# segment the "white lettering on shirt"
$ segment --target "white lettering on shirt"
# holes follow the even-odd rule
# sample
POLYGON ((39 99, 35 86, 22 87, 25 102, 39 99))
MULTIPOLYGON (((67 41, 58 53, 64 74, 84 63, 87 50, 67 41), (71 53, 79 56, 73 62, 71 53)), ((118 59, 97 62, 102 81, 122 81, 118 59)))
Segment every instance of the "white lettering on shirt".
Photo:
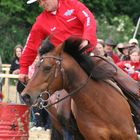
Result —
POLYGON ((56 27, 54 27, 50 29, 52 30, 50 31, 54 31, 56 28, 56 27))
POLYGON ((88 14, 83 10, 82 12, 87 19, 87 21, 86 25, 89 26, 90 24, 90 18, 88 14))

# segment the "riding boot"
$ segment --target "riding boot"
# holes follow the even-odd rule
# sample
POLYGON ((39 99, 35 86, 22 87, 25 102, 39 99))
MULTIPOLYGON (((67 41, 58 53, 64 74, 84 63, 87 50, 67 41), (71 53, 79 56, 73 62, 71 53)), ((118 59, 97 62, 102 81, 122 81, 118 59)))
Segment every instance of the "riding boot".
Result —
POLYGON ((104 59, 99 58, 95 56, 95 58, 93 55, 92 59, 93 58, 92 60, 98 65, 104 69, 109 69, 114 73, 112 79, 117 83, 120 88, 131 93, 133 93, 137 95, 139 95, 139 83, 133 79, 121 69, 116 65, 113 63, 114 62, 105 57, 102 58, 104 59), (116 68, 116 71, 115 68, 113 66, 117 67, 116 68), (108 60, 109 62, 109 63, 107 62, 108 60))

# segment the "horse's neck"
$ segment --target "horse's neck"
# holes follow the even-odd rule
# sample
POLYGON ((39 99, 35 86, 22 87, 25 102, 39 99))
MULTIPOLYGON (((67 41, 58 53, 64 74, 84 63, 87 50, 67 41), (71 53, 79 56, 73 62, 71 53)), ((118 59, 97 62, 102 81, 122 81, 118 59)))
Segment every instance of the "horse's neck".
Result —
MULTIPOLYGON (((89 110, 94 103, 93 104, 94 100, 94 95, 93 88, 95 87, 91 88, 93 85, 92 83, 93 81, 91 78, 81 89, 76 92, 75 93, 75 94, 71 96, 71 97, 74 102, 75 106, 78 110, 83 111, 89 110)), ((73 87, 70 92, 69 93, 69 94, 75 90, 73 87)), ((80 87, 80 84, 79 85, 80 87)))
POLYGON ((93 80, 89 78, 89 77, 76 61, 72 58, 70 58, 70 57, 66 55, 64 58, 65 63, 63 63, 63 64, 65 70, 66 76, 67 77, 66 80, 68 84, 67 85, 65 88, 65 89, 77 104, 84 104, 81 102, 86 102, 86 100, 93 91, 91 90, 90 90, 93 83, 93 80), (79 101, 79 102, 76 101, 80 100, 79 101), (72 97, 71 95, 72 93, 72 97))
POLYGON ((67 74, 67 80, 68 86, 67 84, 66 90, 69 92, 71 92, 77 89, 77 90, 83 88, 85 88, 83 87, 87 85, 88 78, 89 79, 87 75, 82 68, 78 65, 79 66, 75 65, 72 65, 70 69, 69 67, 66 72, 67 74))
POLYGON ((85 75, 85 71, 84 73, 83 70, 78 70, 78 71, 74 68, 72 69, 74 70, 67 74, 68 79, 67 79, 69 84, 65 89, 69 94, 75 101, 76 102, 81 104, 83 104, 81 103, 86 101, 86 97, 87 99, 93 91, 91 90, 90 90, 93 83, 93 80, 88 77, 86 73, 85 75))
POLYGON ((81 85, 87 81, 88 77, 86 73, 85 72, 75 60, 70 56, 64 53, 63 56, 63 60, 64 60, 62 64, 63 67, 66 75, 64 76, 66 76, 65 80, 66 78, 66 83, 68 83, 67 88, 66 86, 66 90, 70 91, 77 88, 81 85))

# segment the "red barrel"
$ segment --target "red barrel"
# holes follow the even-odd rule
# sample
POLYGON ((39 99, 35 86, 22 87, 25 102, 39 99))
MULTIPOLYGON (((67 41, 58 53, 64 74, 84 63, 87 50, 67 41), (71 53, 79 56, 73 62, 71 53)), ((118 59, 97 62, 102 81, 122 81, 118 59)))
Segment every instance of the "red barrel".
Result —
POLYGON ((16 104, 0 103, 0 140, 28 140, 29 134, 28 130, 29 128, 29 107, 25 105, 16 104))

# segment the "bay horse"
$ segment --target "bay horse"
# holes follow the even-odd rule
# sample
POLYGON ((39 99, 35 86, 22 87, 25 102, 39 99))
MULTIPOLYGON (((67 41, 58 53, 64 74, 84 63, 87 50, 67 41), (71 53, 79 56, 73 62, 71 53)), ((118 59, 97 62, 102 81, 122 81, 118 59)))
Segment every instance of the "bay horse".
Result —
POLYGON ((79 129, 85 140, 137 140, 136 134, 134 130, 134 124, 131 116, 131 112, 130 107, 126 100, 120 93, 120 92, 113 87, 108 84, 105 80, 111 77, 110 73, 100 67, 96 66, 89 56, 83 55, 79 49, 82 39, 76 38, 68 38, 64 43, 57 47, 52 49, 41 57, 38 67, 33 76, 26 87, 22 93, 22 95, 26 103, 28 99, 29 104, 33 104, 36 100, 40 96, 43 91, 44 95, 43 98, 47 100, 54 92, 59 90, 64 89, 68 92, 72 99, 71 108, 73 114, 79 129))

